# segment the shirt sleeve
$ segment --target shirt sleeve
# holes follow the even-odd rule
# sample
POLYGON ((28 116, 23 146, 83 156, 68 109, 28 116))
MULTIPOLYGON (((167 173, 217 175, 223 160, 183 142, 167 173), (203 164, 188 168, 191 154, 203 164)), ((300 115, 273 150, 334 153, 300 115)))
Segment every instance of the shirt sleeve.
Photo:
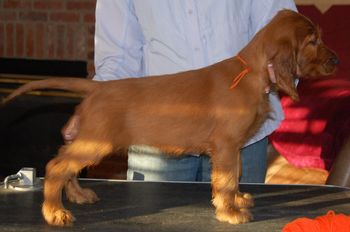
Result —
POLYGON ((143 54, 142 49, 144 41, 142 32, 136 16, 132 2, 128 0, 97 0, 96 9, 95 40, 95 67, 96 73, 94 77, 95 80, 104 81, 124 78, 129 77, 137 77, 143 75, 143 63, 142 65, 143 54))
POLYGON ((251 24, 249 28, 250 28, 249 35, 250 39, 263 27, 276 15, 279 10, 286 9, 297 11, 297 9, 295 4, 293 0, 253 0, 251 6, 250 24, 251 24))

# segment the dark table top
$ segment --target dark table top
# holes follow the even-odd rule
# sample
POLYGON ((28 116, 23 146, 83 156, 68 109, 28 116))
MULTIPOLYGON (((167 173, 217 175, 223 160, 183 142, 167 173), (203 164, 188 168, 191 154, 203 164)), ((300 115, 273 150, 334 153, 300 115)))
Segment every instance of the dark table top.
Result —
POLYGON ((245 231, 264 232, 281 231, 284 225, 295 218, 304 217, 312 218, 326 214, 328 210, 333 210, 337 213, 350 214, 350 190, 336 187, 295 185, 240 184, 241 191, 252 193, 255 199, 255 207, 251 209, 254 216, 253 222, 241 225, 232 225, 220 222, 215 219, 213 207, 211 203, 211 189, 209 183, 180 183, 158 182, 139 182, 92 180, 81 180, 82 185, 94 189, 101 200, 93 205, 78 205, 70 203, 65 199, 64 204, 66 208, 72 211, 77 220, 72 227, 64 228, 48 226, 41 216, 42 190, 27 192, 16 192, 0 189, 0 231, 43 231, 47 232, 54 231, 155 231, 159 232, 164 231, 168 232, 177 231, 245 231))

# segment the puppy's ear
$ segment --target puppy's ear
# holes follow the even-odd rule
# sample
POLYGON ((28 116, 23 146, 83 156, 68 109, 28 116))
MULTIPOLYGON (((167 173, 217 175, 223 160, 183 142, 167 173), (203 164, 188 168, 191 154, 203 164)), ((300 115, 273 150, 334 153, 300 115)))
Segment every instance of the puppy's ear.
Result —
POLYGON ((295 101, 299 100, 299 96, 296 89, 295 82, 295 78, 297 70, 296 53, 291 41, 283 40, 278 42, 276 47, 273 48, 268 51, 271 55, 270 61, 273 65, 276 78, 276 82, 277 88, 283 92, 288 95, 295 101))

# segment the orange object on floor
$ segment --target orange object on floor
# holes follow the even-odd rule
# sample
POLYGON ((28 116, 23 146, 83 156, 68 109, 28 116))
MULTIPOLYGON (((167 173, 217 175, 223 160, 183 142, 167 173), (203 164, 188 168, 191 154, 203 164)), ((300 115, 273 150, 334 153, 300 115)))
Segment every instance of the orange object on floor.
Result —
POLYGON ((300 218, 293 221, 289 223, 283 228, 282 232, 350 232, 350 217, 343 214, 336 215, 333 211, 329 211, 326 215, 317 217, 314 219, 304 218, 300 218))

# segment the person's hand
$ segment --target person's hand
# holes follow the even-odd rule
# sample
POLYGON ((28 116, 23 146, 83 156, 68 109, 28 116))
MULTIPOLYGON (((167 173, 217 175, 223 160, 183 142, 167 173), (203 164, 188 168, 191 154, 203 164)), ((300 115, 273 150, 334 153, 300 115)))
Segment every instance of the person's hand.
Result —
MULTIPOLYGON (((274 70, 273 65, 272 63, 268 63, 267 66, 268 73, 270 81, 274 84, 276 84, 276 78, 274 70)), ((266 86, 265 92, 268 93, 270 92, 270 86, 268 86, 267 88, 266 86)))

